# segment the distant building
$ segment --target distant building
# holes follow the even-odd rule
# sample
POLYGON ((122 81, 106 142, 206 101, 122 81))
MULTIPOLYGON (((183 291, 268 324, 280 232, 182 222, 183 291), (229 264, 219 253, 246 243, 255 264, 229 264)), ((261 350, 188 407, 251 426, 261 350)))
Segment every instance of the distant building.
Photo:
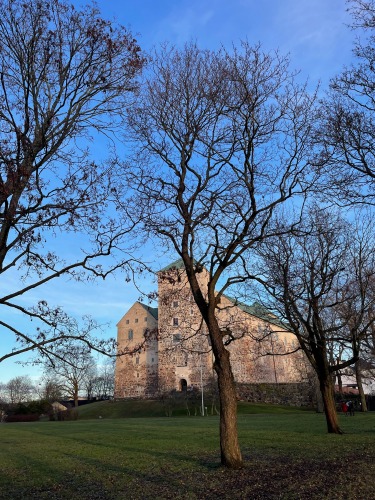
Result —
MULTIPOLYGON (((187 390, 192 387, 201 387, 201 376, 204 384, 208 384, 214 376, 212 354, 207 330, 193 299, 182 262, 180 259, 158 272, 158 291, 159 301, 158 308, 153 308, 139 302, 135 303, 122 318, 117 325, 118 352, 126 354, 117 358, 115 374, 115 398, 152 398, 161 392, 173 390, 187 390)), ((298 382, 300 378, 297 368, 301 354, 279 355, 291 350, 295 338, 280 321, 257 303, 250 306, 238 303, 228 297, 221 297, 219 317, 222 330, 237 339, 228 345, 231 356, 232 370, 237 383, 285 383, 298 382), (264 336, 263 342, 257 341, 264 336)), ((198 277, 203 285, 208 282, 208 273, 204 268, 198 277)))

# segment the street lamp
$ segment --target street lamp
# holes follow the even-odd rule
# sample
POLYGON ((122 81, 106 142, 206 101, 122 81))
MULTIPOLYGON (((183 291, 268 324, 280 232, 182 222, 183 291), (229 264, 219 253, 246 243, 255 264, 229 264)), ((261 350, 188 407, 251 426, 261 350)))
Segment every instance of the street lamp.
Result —
POLYGON ((202 358, 203 352, 200 352, 201 361, 200 368, 201 389, 201 413, 203 417, 205 414, 204 402, 204 398, 203 379, 203 365, 202 358))

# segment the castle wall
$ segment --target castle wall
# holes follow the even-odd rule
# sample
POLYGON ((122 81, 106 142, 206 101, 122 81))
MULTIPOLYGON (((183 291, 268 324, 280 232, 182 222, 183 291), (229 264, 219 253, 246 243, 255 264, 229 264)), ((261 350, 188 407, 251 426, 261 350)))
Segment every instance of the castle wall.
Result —
MULTIPOLYGON (((140 303, 135 303, 118 324, 118 349, 125 353, 116 360, 115 398, 140 397, 155 397, 163 392, 187 390, 201 387, 201 379, 204 386, 211 384, 214 377, 213 360, 208 333, 192 296, 186 274, 182 269, 171 269, 158 273, 158 290, 159 296, 158 321, 155 317, 155 311, 140 303), (154 332, 145 343, 145 332, 154 332)), ((249 313, 250 307, 237 305, 227 297, 223 296, 219 305, 218 314, 220 329, 229 333, 226 340, 235 339, 228 345, 234 377, 238 386, 245 384, 270 384, 295 383, 300 381, 300 374, 298 370, 300 354, 284 355, 293 348, 294 336, 281 325, 274 316, 269 315, 269 319, 249 313)), ((204 294, 208 281, 208 273, 204 269, 197 276, 204 294)))
POLYGON ((151 397, 156 395, 158 387, 158 352, 157 329, 157 321, 147 309, 145 306, 137 302, 130 309, 124 316, 117 325, 118 333, 117 337, 118 353, 123 353, 116 359, 115 378, 115 398, 146 397, 151 397))
MULTIPOLYGON (((200 387, 200 372, 202 367, 203 384, 207 384, 213 376, 213 360, 206 328, 200 319, 200 314, 192 296, 185 272, 181 270, 173 270, 159 274, 159 292, 159 384, 166 390, 179 389, 181 380, 185 379, 188 385, 200 387), (179 361, 182 352, 186 355, 186 364, 183 368, 179 361), (180 335, 180 341, 176 340, 176 335, 180 335)), ((218 309, 219 325, 223 331, 228 330, 228 337, 235 339, 228 346, 231 356, 231 364, 236 383, 266 383, 297 382, 300 374, 295 370, 293 360, 295 355, 282 355, 290 350, 295 337, 281 326, 251 315, 241 309, 225 296, 222 296, 218 309)), ((198 276, 203 292, 208 281, 208 273, 204 270, 198 276)))
MULTIPOLYGON (((159 387, 161 391, 181 390, 186 383, 186 387, 201 387, 201 377, 205 386, 213 376, 213 363, 207 333, 203 327, 199 311, 193 299, 185 272, 178 270, 167 271, 159 274, 158 279, 159 301, 159 387)), ((203 283, 207 283, 207 276, 203 270, 200 277, 203 283)))

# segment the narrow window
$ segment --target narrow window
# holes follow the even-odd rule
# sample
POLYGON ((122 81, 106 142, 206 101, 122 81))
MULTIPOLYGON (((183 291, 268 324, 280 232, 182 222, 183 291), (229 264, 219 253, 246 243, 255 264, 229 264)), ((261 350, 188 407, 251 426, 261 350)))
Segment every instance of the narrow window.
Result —
POLYGON ((144 321, 147 322, 147 317, 146 318, 145 316, 144 321))
POLYGON ((136 357, 136 365, 139 365, 139 357, 136 357))
POLYGON ((128 332, 128 340, 132 340, 133 338, 133 331, 131 328, 128 332))
POLYGON ((187 353, 183 352, 179 352, 176 356, 176 363, 178 367, 183 367, 187 366, 187 353))
POLYGON ((136 318, 135 321, 135 323, 138 323, 138 318, 136 318))
POLYGON ((127 318, 126 323, 127 324, 129 324, 129 320, 127 318))
POLYGON ((173 318, 173 326, 178 326, 179 324, 178 318, 173 318))

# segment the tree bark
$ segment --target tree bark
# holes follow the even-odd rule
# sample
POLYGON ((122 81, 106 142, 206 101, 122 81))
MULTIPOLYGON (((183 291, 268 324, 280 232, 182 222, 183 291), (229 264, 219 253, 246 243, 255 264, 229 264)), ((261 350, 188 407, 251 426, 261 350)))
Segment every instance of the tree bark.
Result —
POLYGON ((78 384, 75 380, 73 384, 74 388, 74 406, 77 407, 78 407, 78 395, 79 389, 78 384))
POLYGON ((367 404, 366 399, 363 388, 362 379, 362 375, 360 367, 360 363, 358 360, 355 364, 355 368, 356 380, 359 392, 361 405, 361 412, 367 412, 367 404))
MULTIPOLYGON (((338 392, 341 394, 343 394, 343 389, 342 378, 340 370, 337 370, 336 374, 338 386, 338 392)), ((338 364, 340 363, 340 359, 338 358, 336 361, 337 365, 338 364)))
POLYGON ((235 382, 230 362, 230 353, 226 348, 223 341, 223 335, 216 316, 216 304, 215 283, 211 281, 208 286, 207 302, 204 296, 201 289, 194 270, 193 262, 189 257, 185 255, 184 259, 186 271, 193 295, 196 303, 201 313, 208 330, 211 342, 214 359, 214 368, 218 378, 218 384, 220 407, 220 438, 221 460, 222 465, 232 469, 238 469, 243 467, 243 461, 238 439, 237 420, 237 399, 235 382))
POLYGON ((230 363, 230 355, 223 345, 222 351, 219 356, 215 357, 215 362, 214 367, 218 377, 218 381, 220 402, 220 433, 221 463, 225 466, 234 469, 240 469, 243 465, 242 456, 238 441, 237 420, 237 403, 235 383, 230 363))
POLYGON ((322 395, 328 433, 341 434, 343 433, 339 425, 339 421, 336 409, 335 401, 334 396, 334 388, 331 376, 329 373, 327 376, 320 378, 320 390, 322 395))

